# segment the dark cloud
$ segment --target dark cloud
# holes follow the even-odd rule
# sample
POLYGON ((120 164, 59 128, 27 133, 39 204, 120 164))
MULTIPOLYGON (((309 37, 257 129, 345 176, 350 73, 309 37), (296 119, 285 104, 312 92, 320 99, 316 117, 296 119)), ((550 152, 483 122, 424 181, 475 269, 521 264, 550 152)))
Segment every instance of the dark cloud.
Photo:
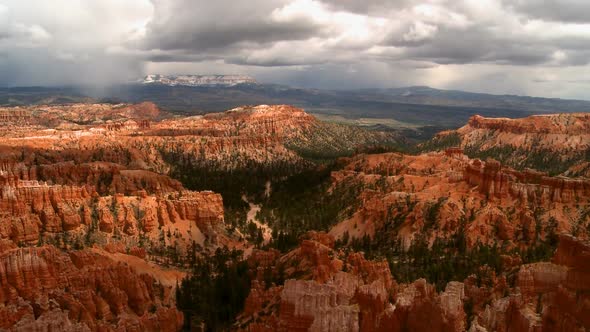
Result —
POLYGON ((328 60, 316 59, 309 59, 291 57, 287 57, 278 55, 271 57, 262 59, 250 58, 247 56, 231 56, 226 58, 225 62, 229 64, 242 65, 254 66, 269 67, 278 67, 299 66, 303 65, 308 66, 318 64, 326 63, 328 60))
POLYGON ((389 11, 394 9, 398 10, 412 5, 416 1, 406 0, 321 0, 322 3, 326 4, 330 8, 336 10, 340 10, 363 14, 372 14, 377 15, 384 14, 389 11))
POLYGON ((144 55, 146 60, 152 62, 200 62, 210 60, 218 59, 220 57, 218 56, 203 54, 194 54, 179 52, 163 52, 165 53, 151 54, 144 55))
POLYGON ((576 51, 565 53, 566 58, 562 63, 562 65, 575 66, 586 66, 590 64, 590 50, 587 50, 583 51, 576 51))
POLYGON ((586 0, 503 0, 503 3, 508 7, 529 18, 546 20, 560 22, 585 23, 590 23, 590 1, 586 0))
POLYGON ((304 18, 290 21, 279 21, 273 18, 273 12, 285 1, 261 0, 255 0, 242 2, 229 0, 205 1, 177 0, 179 1, 154 0, 154 15, 148 27, 146 40, 143 46, 148 49, 173 50, 180 50, 194 52, 204 52, 214 49, 221 49, 241 43, 249 43, 264 44, 278 41, 306 39, 319 34, 319 27, 312 22, 304 18))
POLYGON ((325 6, 323 16, 345 12, 355 13, 359 17, 384 19, 387 26, 395 27, 383 38, 377 38, 379 31, 359 44, 357 40, 345 41, 335 44, 330 41, 342 39, 342 27, 331 21, 319 23, 311 18, 317 13, 311 2, 298 1, 309 8, 298 16, 278 19, 276 13, 296 0, 255 0, 247 2, 229 1, 152 0, 155 6, 154 15, 148 27, 146 37, 142 44, 143 48, 165 51, 146 59, 158 62, 177 61, 184 62, 220 59, 230 64, 274 67, 362 61, 367 58, 363 53, 374 46, 392 46, 398 48, 394 54, 370 54, 374 58, 398 62, 409 61, 430 62, 443 65, 451 64, 488 63, 503 65, 536 66, 541 65, 587 65, 586 52, 590 47, 590 34, 564 37, 567 33, 554 35, 549 31, 544 34, 522 33, 517 25, 512 32, 508 27, 514 24, 516 18, 510 11, 525 12, 531 18, 545 13, 572 19, 575 11, 580 19, 589 16, 583 9, 590 6, 590 2, 569 0, 561 6, 555 0, 538 0, 498 1, 495 8, 486 9, 484 5, 461 1, 371 0, 364 1, 348 0, 319 0, 325 6), (555 60, 556 53, 566 56, 555 60), (545 2, 551 10, 545 10, 545 2), (300 42, 315 39, 306 44, 300 42), (289 49, 284 43, 291 43, 289 49))
POLYGON ((545 47, 538 45, 532 46, 522 41, 500 38, 484 30, 475 29, 465 30, 443 29, 431 42, 415 48, 410 49, 406 55, 411 58, 417 58, 443 64, 491 63, 521 65, 536 65, 547 62, 551 59, 551 55, 545 47))

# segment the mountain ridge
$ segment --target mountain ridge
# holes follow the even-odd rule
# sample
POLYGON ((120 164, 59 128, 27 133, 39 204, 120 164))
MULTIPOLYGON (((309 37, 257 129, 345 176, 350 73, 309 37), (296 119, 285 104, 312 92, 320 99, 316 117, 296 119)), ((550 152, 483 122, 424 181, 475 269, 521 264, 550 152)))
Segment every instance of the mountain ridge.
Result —
POLYGON ((160 84, 154 79, 151 84, 133 83, 102 89, 93 89, 89 87, 51 88, 20 88, 0 89, 0 105, 14 106, 32 104, 53 104, 95 101, 119 103, 139 103, 147 100, 155 103, 164 110, 184 115, 220 112, 243 105, 278 104, 287 104, 306 109, 311 114, 320 115, 333 122, 371 126, 383 126, 394 129, 410 129, 417 139, 427 139, 438 130, 459 128, 472 116, 477 114, 487 117, 504 117, 517 118, 536 114, 586 112, 590 112, 590 101, 504 95, 495 95, 419 87, 384 89, 332 90, 306 89, 266 83, 238 83, 244 80, 229 80, 222 84, 207 84, 218 82, 212 79, 201 84, 194 80, 187 80, 192 86, 178 84, 174 85, 160 84))
POLYGON ((144 77, 144 78, 137 81, 137 83, 144 84, 161 84, 171 86, 175 86, 179 85, 186 86, 232 86, 240 84, 253 84, 257 83, 253 78, 245 75, 173 75, 149 74, 144 77))

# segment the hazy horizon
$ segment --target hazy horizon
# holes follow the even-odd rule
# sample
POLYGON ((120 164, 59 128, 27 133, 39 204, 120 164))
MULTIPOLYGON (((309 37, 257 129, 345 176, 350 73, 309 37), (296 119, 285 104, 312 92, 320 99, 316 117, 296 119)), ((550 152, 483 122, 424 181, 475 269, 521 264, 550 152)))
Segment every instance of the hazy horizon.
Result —
MULTIPOLYGON (((256 83, 272 85, 278 85, 298 89, 312 89, 328 91, 348 91, 392 89, 417 88, 421 87, 444 91, 452 91, 499 96, 509 96, 556 99, 571 100, 590 101, 590 96, 585 98, 578 98, 556 97, 540 95, 509 93, 495 93, 487 91, 476 90, 467 88, 463 89, 451 88, 443 88, 434 86, 422 85, 377 86, 371 86, 352 88, 354 87, 317 87, 306 85, 291 84, 267 81, 261 81, 252 76, 244 74, 206 74, 208 75, 192 73, 188 74, 166 74, 172 76, 188 75, 199 76, 220 76, 241 75, 248 76, 256 80, 256 83)), ((78 89, 82 92, 91 92, 92 95, 101 95, 108 98, 108 91, 123 85, 136 83, 132 80, 125 82, 117 82, 109 85, 99 84, 95 85, 89 84, 68 84, 46 85, 28 85, 0 86, 0 88, 7 89, 46 88, 51 89, 78 89), (97 94, 96 90, 102 90, 107 92, 101 92, 97 94)), ((153 72, 142 76, 151 75, 155 75, 153 72)))

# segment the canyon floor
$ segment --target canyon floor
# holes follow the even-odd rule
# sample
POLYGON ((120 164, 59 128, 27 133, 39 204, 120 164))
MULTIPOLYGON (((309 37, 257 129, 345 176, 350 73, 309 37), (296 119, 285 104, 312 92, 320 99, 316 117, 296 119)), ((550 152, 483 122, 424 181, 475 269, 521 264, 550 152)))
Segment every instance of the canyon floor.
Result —
POLYGON ((0 108, 0 331, 220 331, 590 331, 590 115, 582 113, 555 114, 516 119, 473 117, 462 128, 439 133, 433 139, 411 147, 401 133, 366 129, 347 124, 324 122, 296 107, 285 105, 244 106, 223 112, 196 116, 179 116, 159 109, 155 104, 90 104, 38 105, 0 108))

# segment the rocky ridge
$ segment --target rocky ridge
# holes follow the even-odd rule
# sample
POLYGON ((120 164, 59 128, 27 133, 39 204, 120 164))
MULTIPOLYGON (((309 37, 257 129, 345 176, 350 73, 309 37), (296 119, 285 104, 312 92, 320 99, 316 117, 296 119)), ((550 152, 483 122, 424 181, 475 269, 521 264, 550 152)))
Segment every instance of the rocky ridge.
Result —
POLYGON ((588 161, 590 146, 590 116, 586 113, 567 113, 563 114, 537 115, 519 119, 497 118, 485 118, 477 115, 472 117, 465 126, 453 131, 442 132, 435 137, 433 146, 458 145, 465 150, 466 155, 481 158, 492 157, 499 160, 505 164, 519 169, 532 168, 542 171, 548 171, 554 174, 562 173, 582 162, 588 161))
POLYGON ((414 156, 395 153, 372 155, 360 155, 344 161, 343 170, 332 172, 332 183, 336 184, 349 181, 365 187, 359 198, 362 202, 359 209, 349 218, 332 228, 330 234, 341 238, 345 232, 352 237, 362 238, 366 234, 372 237, 387 225, 396 229, 392 236, 398 237, 407 248, 417 234, 425 234, 432 241, 436 238, 447 238, 460 227, 464 227, 468 245, 472 246, 478 243, 517 245, 529 243, 538 238, 544 238, 551 233, 572 232, 583 239, 588 237, 589 212, 587 203, 590 199, 590 180, 582 178, 551 177, 544 173, 533 171, 517 171, 492 160, 469 159, 459 151, 451 150, 444 153, 431 153, 414 156))
MULTIPOLYGON (((207 164, 209 168, 236 169, 253 163, 269 165, 283 163, 295 164, 303 162, 297 151, 304 149, 318 151, 327 146, 336 146, 339 153, 351 153, 360 145, 378 144, 382 142, 392 142, 395 138, 390 134, 365 132, 351 127, 330 125, 321 122, 299 109, 284 105, 243 107, 224 112, 191 117, 173 117, 160 112, 154 104, 145 103, 137 105, 110 105, 106 104, 33 107, 25 109, 33 114, 31 126, 15 126, 14 130, 6 131, 0 143, 0 150, 8 161, 20 161, 28 165, 52 164, 74 160, 77 164, 99 161, 119 164, 128 169, 141 169, 167 175, 172 165, 191 163, 195 165, 207 164)), ((11 112, 18 111, 14 107, 11 112)))

